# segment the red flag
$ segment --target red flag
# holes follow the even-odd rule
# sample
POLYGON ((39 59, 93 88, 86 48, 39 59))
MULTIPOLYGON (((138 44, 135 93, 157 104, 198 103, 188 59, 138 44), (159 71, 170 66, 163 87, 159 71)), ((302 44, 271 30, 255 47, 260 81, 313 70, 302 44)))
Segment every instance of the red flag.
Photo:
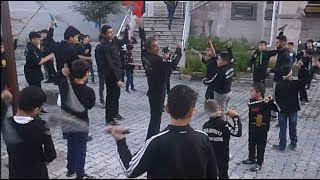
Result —
POLYGON ((141 17, 143 13, 144 3, 144 1, 122 1, 122 4, 125 6, 127 6, 131 8, 134 16, 135 14, 137 17, 141 17))

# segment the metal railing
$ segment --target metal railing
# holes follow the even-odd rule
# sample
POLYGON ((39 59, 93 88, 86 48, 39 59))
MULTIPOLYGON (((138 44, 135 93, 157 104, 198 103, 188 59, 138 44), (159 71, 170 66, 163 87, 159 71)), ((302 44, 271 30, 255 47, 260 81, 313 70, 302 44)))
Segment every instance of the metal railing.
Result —
POLYGON ((186 1, 185 4, 184 10, 185 9, 184 13, 185 11, 183 32, 182 38, 182 42, 181 43, 183 48, 186 47, 189 36, 190 26, 191 21, 190 10, 191 10, 190 8, 190 4, 191 2, 190 1, 186 1))
POLYGON ((208 2, 209 1, 192 1, 192 9, 190 10, 193 10, 199 7, 208 2))
POLYGON ((131 9, 129 7, 127 11, 127 12, 120 26, 116 36, 119 38, 120 37, 120 33, 124 30, 126 24, 131 21, 132 13, 131 9))

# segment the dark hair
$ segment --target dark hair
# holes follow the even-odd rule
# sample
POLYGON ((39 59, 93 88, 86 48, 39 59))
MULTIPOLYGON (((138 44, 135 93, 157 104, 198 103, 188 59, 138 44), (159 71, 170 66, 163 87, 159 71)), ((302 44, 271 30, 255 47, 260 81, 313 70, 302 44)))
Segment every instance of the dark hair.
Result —
POLYGON ((133 49, 135 47, 131 44, 128 44, 127 47, 128 52, 129 51, 133 49))
POLYGON ((267 45, 267 42, 263 40, 258 43, 261 44, 267 45))
POLYGON ((158 40, 154 37, 148 37, 145 43, 145 47, 146 49, 150 49, 152 46, 152 42, 156 41, 158 40))
POLYGON ((230 57, 228 53, 222 52, 224 53, 220 53, 219 56, 220 56, 222 60, 230 62, 230 57))
POLYGON ((74 27, 72 26, 70 26, 65 30, 64 35, 64 40, 69 40, 70 37, 73 37, 81 33, 80 32, 80 31, 74 27))
POLYGON ((222 107, 215 101, 217 100, 212 99, 208 99, 210 100, 205 101, 204 108, 205 112, 210 115, 210 114, 215 113, 217 112, 219 107, 222 107))
POLYGON ((108 25, 105 25, 101 27, 101 34, 106 34, 107 30, 111 28, 112 28, 112 27, 108 25))
POLYGON ((252 86, 257 93, 259 93, 260 92, 262 97, 264 97, 266 90, 266 88, 264 84, 262 83, 254 83, 252 86))
POLYGON ((191 88, 185 85, 175 85, 170 91, 168 95, 168 107, 169 113, 174 119, 178 119, 186 117, 190 110, 195 107, 197 99, 197 93, 191 88))
POLYGON ((40 107, 46 102, 47 98, 47 97, 43 90, 38 87, 34 86, 29 86, 25 88, 20 92, 18 100, 18 108, 26 112, 30 112, 34 109, 38 107, 40 107))
POLYGON ((98 37, 98 40, 101 41, 105 38, 104 37, 101 33, 98 37))
POLYGON ((285 65, 281 67, 281 76, 287 76, 291 71, 292 70, 290 65, 285 65))
POLYGON ((275 38, 283 42, 287 42, 287 37, 283 35, 279 36, 278 36, 275 38))
POLYGON ((307 43, 309 42, 311 43, 315 42, 311 39, 309 39, 308 38, 307 43))
POLYGON ((287 44, 293 46, 295 44, 292 42, 290 42, 287 44))
POLYGON ((82 42, 85 37, 85 35, 84 34, 80 34, 78 37, 78 41, 80 42, 81 40, 82 42))
POLYGON ((72 66, 71 73, 74 78, 76 78, 80 79, 84 77, 86 73, 87 72, 89 71, 89 67, 88 63, 84 60, 79 60, 81 59, 74 61, 72 64, 72 66))

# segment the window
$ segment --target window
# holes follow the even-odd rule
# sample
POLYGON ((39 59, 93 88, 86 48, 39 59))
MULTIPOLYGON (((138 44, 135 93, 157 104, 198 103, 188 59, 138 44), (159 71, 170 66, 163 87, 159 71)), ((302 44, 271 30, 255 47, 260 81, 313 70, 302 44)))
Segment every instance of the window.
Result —
POLYGON ((255 3, 232 3, 231 14, 231 19, 234 20, 256 20, 257 12, 257 4, 255 3))

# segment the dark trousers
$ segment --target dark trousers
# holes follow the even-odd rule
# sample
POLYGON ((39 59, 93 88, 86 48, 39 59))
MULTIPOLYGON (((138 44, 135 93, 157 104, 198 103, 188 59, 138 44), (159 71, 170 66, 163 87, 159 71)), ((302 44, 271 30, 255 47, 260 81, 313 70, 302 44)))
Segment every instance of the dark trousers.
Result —
POLYGON ((2 128, 2 123, 4 119, 5 119, 7 114, 8 108, 7 104, 5 103, 6 102, 1 99, 1 126, 2 128))
POLYGON ((253 75, 253 82, 256 83, 261 83, 265 84, 265 81, 267 72, 263 72, 257 71, 259 72, 254 72, 253 75))
POLYGON ((214 92, 213 85, 209 84, 207 87, 205 95, 206 100, 207 99, 214 99, 214 92))
POLYGON ((262 164, 264 160, 264 156, 267 139, 267 131, 253 130, 249 130, 249 160, 253 162, 257 162, 257 164, 262 165, 262 164), (256 154, 257 151, 257 156, 256 154), (257 158, 257 161, 256 160, 257 158))
POLYGON ((306 69, 299 69, 298 76, 298 80, 303 84, 303 88, 299 91, 300 99, 300 101, 308 102, 308 98, 306 89, 306 85, 309 86, 309 78, 310 80, 309 71, 306 69))
POLYGON ((134 89, 133 78, 133 69, 126 69, 126 75, 127 79, 126 86, 126 90, 129 90, 129 85, 131 85, 131 89, 134 89))
POLYGON ((28 82, 29 86, 35 86, 40 88, 41 89, 42 89, 41 82, 28 82))
POLYGON ((105 102, 103 92, 104 94, 104 90, 105 82, 104 73, 102 72, 98 69, 98 73, 99 85, 99 95, 100 103, 104 103, 105 102))
POLYGON ((168 6, 167 8, 168 12, 169 24, 171 27, 173 19, 175 11, 175 6, 168 6))
MULTIPOLYGON (((92 60, 88 60, 87 62, 89 66, 89 70, 91 74, 91 80, 93 84, 95 82, 94 75, 93 63, 92 60)), ((88 83, 88 80, 87 81, 88 83)))
POLYGON ((219 179, 229 179, 228 173, 229 163, 229 157, 226 158, 224 157, 220 154, 218 154, 216 153, 217 162, 219 173, 219 179))
POLYGON ((318 69, 318 67, 312 66, 309 72, 309 77, 307 85, 308 89, 309 89, 313 78, 315 73, 316 69, 318 69))
POLYGON ((106 87, 107 91, 106 100, 106 122, 110 122, 113 121, 113 117, 114 117, 119 114, 119 104, 120 92, 120 88, 118 87, 116 82, 110 78, 109 79, 107 74, 106 77, 106 87))
POLYGON ((48 80, 55 80, 55 78, 56 70, 55 70, 53 61, 46 61, 48 62, 44 63, 44 67, 45 67, 48 73, 48 80))
POLYGON ((68 148, 67 155, 67 162, 68 160, 67 166, 68 172, 75 173, 76 173, 77 178, 81 178, 84 177, 85 171, 84 172, 86 154, 88 133, 69 133, 67 136, 67 144, 68 148))
POLYGON ((151 115, 146 140, 153 136, 154 135, 158 134, 160 131, 161 118, 162 114, 163 106, 165 98, 165 92, 160 92, 162 93, 151 93, 148 95, 150 107, 150 115, 151 115))

